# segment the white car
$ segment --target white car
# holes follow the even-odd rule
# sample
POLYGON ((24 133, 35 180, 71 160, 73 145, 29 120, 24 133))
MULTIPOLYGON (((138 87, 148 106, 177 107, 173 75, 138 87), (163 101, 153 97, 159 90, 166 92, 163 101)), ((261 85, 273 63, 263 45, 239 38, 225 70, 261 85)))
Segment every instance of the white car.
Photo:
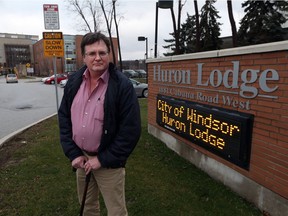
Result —
POLYGON ((51 77, 44 77, 41 79, 41 83, 42 81, 43 83, 49 78, 51 77))
POLYGON ((59 84, 60 87, 64 88, 68 80, 69 79, 64 79, 66 80, 61 80, 59 84))
POLYGON ((16 74, 7 74, 6 77, 6 83, 18 83, 18 78, 16 74))

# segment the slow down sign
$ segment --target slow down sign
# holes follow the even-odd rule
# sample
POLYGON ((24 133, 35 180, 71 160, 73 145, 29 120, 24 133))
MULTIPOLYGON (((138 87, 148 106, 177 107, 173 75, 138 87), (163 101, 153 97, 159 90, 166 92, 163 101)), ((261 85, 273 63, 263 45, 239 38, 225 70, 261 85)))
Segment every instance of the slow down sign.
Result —
POLYGON ((64 49, 63 40, 61 39, 57 39, 49 40, 45 39, 43 40, 44 50, 44 56, 47 57, 63 57, 64 55, 64 49))

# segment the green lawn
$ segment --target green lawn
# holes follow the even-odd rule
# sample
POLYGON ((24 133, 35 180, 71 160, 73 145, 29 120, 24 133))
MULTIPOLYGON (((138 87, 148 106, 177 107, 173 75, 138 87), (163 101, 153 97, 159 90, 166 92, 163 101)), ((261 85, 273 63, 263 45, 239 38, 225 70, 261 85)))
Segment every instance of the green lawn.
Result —
MULTIPOLYGON (((126 168, 126 197, 129 216, 137 215, 142 216, 226 216, 238 216, 261 215, 260 211, 220 183, 212 179, 206 174, 169 149, 157 139, 147 133, 147 99, 139 99, 141 107, 142 125, 142 135, 135 150, 129 159, 126 168)), ((69 216, 78 215, 80 207, 77 201, 75 175, 72 171, 69 161, 64 155, 59 143, 59 134, 56 115, 55 116, 27 130, 4 145, 0 150, 0 216, 69 216)), ((102 201, 102 216, 107 214, 102 201)))

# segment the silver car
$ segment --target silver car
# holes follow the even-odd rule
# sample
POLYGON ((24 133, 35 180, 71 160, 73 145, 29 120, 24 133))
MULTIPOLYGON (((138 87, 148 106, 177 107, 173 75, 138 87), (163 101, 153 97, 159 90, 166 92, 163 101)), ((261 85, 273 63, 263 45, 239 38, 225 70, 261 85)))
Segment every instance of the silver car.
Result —
POLYGON ((125 75, 129 78, 134 78, 138 77, 138 73, 133 70, 129 69, 125 70, 123 70, 124 75, 125 75))
POLYGON ((143 97, 147 98, 148 96, 148 84, 139 82, 135 80, 130 78, 130 80, 132 83, 136 92, 136 95, 139 97, 143 97))

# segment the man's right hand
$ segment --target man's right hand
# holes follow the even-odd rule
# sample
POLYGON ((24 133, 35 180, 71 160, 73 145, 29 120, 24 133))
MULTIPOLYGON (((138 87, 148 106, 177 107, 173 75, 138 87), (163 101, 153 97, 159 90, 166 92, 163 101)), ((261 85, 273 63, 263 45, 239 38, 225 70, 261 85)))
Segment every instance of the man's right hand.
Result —
POLYGON ((88 159, 88 158, 84 156, 82 156, 75 158, 72 162, 72 167, 76 168, 74 169, 82 168, 84 169, 85 167, 84 166, 86 162, 88 159))

